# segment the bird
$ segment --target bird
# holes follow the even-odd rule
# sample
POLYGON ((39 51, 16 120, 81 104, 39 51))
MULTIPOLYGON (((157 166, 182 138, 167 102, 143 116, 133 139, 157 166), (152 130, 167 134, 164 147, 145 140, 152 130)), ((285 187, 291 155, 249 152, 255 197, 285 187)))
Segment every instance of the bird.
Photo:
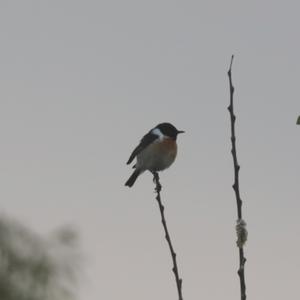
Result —
POLYGON ((156 172, 164 170, 171 166, 175 159, 177 154, 177 145, 176 140, 178 134, 184 133, 184 131, 175 129, 177 128, 168 122, 158 124, 155 128, 154 126, 146 135, 144 135, 137 147, 134 149, 127 162, 128 166, 136 157, 136 163, 133 167, 135 170, 126 182, 124 186, 132 187, 137 179, 144 171, 148 170, 155 175, 156 172))

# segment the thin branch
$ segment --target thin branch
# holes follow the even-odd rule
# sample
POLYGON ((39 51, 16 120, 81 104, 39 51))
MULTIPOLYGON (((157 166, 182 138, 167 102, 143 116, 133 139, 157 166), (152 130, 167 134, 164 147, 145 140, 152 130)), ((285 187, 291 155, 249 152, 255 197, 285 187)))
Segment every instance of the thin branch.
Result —
MULTIPOLYGON (((233 188, 235 193, 237 206, 237 210, 238 222, 242 220, 242 201, 240 196, 239 181, 239 173, 240 167, 238 163, 237 157, 236 142, 235 129, 235 125, 236 117, 234 113, 233 97, 234 93, 234 88, 232 82, 232 77, 231 72, 233 60, 234 56, 232 54, 230 65, 228 72, 229 83, 230 91, 230 104, 228 108, 230 114, 231 126, 231 141, 232 147, 231 151, 233 159, 234 169, 234 181, 233 188)), ((245 279, 244 268, 246 261, 244 254, 243 245, 239 245, 239 268, 238 273, 240 280, 241 300, 246 300, 246 288, 245 279)))
POLYGON ((157 172, 153 172, 153 176, 154 176, 153 180, 155 184, 156 185, 155 190, 157 194, 156 199, 158 203, 160 211, 161 217, 161 219, 165 233, 165 237, 167 241, 170 251, 172 257, 173 265, 172 271, 173 271, 175 277, 178 294, 179 300, 183 300, 182 293, 182 280, 179 276, 178 268, 176 258, 176 254, 173 247, 169 233, 167 226, 166 220, 164 214, 164 207, 161 201, 160 193, 162 188, 162 187, 159 180, 159 176, 157 172))

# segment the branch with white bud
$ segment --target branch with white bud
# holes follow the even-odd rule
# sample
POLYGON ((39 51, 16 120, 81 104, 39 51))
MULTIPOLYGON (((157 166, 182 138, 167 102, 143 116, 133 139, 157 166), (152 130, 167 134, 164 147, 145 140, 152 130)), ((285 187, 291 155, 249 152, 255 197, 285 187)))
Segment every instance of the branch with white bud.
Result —
POLYGON ((245 244, 247 240, 248 234, 248 232, 246 226, 247 225, 245 221, 242 219, 238 219, 237 222, 236 229, 237 239, 236 243, 239 248, 242 248, 245 244))

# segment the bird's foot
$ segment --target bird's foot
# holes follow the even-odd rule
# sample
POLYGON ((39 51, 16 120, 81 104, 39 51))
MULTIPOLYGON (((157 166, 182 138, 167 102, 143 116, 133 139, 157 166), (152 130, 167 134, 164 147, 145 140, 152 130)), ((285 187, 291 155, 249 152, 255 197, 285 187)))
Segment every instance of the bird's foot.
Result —
POLYGON ((158 192, 160 192, 162 187, 159 181, 159 176, 158 172, 154 171, 151 171, 151 172, 153 175, 153 181, 156 185, 155 191, 158 192))

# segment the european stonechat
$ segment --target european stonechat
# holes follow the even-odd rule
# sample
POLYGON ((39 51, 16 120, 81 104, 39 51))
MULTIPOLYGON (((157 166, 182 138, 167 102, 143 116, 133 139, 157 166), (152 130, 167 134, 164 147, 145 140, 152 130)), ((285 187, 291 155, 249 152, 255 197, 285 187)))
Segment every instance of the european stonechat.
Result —
POLYGON ((136 156, 136 163, 133 167, 135 170, 125 184, 125 186, 132 187, 139 175, 141 175, 146 169, 153 173, 159 171, 161 171, 169 167, 174 161, 176 157, 177 153, 177 145, 176 143, 177 135, 185 131, 177 130, 171 123, 161 123, 149 131, 141 140, 139 144, 133 151, 127 163, 130 164, 136 156))

